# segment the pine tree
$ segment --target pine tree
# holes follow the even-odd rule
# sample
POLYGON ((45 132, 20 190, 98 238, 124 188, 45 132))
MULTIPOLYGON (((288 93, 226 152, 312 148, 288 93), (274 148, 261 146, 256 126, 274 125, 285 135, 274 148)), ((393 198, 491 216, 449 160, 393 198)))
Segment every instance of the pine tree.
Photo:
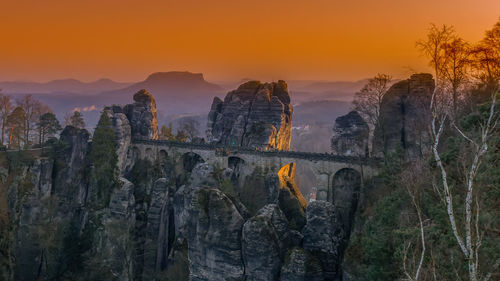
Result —
POLYGON ((101 116, 94 133, 91 152, 91 160, 93 164, 92 178, 96 186, 97 194, 97 202, 99 208, 107 206, 109 202, 112 191, 117 184, 117 159, 115 135, 110 118, 104 113, 101 116))
POLYGON ((164 125, 161 127, 160 132, 160 139, 165 140, 175 140, 175 137, 173 133, 172 122, 171 124, 170 122, 168 127, 164 125))
POLYGON ((82 114, 78 111, 74 111, 73 115, 70 118, 70 124, 74 127, 82 129, 85 128, 85 123, 82 114))
POLYGON ((186 142, 187 140, 187 135, 184 131, 179 129, 178 131, 177 129, 177 133, 175 137, 175 140, 179 142, 186 142))
POLYGON ((25 141, 24 137, 25 123, 25 115, 24 110, 20 107, 16 107, 9 115, 7 119, 7 126, 9 133, 9 146, 21 149, 21 143, 25 141))
POLYGON ((53 113, 49 112, 48 112, 41 115, 37 124, 37 125, 39 132, 39 144, 41 145, 44 143, 47 136, 50 136, 56 133, 62 129, 60 124, 56 117, 53 113))

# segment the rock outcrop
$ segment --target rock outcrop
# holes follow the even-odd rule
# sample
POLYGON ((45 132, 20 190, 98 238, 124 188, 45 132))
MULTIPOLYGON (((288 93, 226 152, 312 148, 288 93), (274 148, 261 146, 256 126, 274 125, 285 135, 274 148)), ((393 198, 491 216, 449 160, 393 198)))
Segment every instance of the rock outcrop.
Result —
POLYGON ((245 221, 229 198, 224 193, 219 190, 211 188, 201 188, 196 190, 190 207, 188 223, 188 248, 189 258, 190 280, 197 281, 212 280, 216 281, 221 280, 242 280, 244 275, 244 267, 242 259, 241 232, 244 222, 245 221))
POLYGON ((147 216, 147 235, 145 245, 145 271, 147 276, 151 276, 151 272, 158 272, 165 269, 167 265, 167 259, 169 251, 169 242, 174 239, 170 235, 169 230, 171 227, 170 217, 171 203, 169 199, 169 195, 168 182, 166 178, 161 178, 155 181, 151 195, 151 201, 147 216))
MULTIPOLYGON (((124 281, 139 280, 263 280, 335 280, 339 275, 344 240, 343 224, 336 218, 343 213, 327 202, 313 202, 309 207, 295 181, 295 163, 286 164, 277 172, 275 165, 256 167, 236 156, 227 158, 227 163, 212 162, 208 153, 202 156, 195 153, 144 147, 132 143, 133 138, 154 138, 157 133, 154 100, 147 92, 138 92, 133 105, 105 107, 104 113, 113 121, 118 159, 116 178, 108 185, 98 185, 95 177, 100 170, 90 152, 92 148, 87 131, 68 126, 60 135, 61 143, 55 140, 50 152, 39 157, 21 153, 0 159, 0 188, 7 186, 7 199, 0 197, 9 207, 9 220, 17 222, 8 233, 0 228, 0 238, 12 239, 12 248, 4 253, 14 253, 16 264, 12 269, 0 253, 0 268, 9 267, 15 274, 15 280, 57 279, 57 275, 70 278, 77 276, 83 280, 114 279, 124 281), (109 195, 109 200, 99 195, 104 192, 109 195), (40 269, 27 272, 26 268, 40 269)), ((250 124, 239 133, 237 127, 229 124, 231 135, 220 137, 224 142, 234 137, 239 137, 242 145, 270 149, 283 149, 285 135, 291 124, 291 108, 285 82, 265 84, 253 82, 228 95, 228 107, 238 104, 247 110, 241 118, 250 124), (270 118, 266 124, 277 130, 257 133, 251 130, 253 124, 260 124, 265 118, 270 118)), ((349 194, 335 193, 339 200, 350 199, 349 194)), ((351 210, 353 205, 336 203, 343 209, 351 210)), ((346 212, 346 219, 352 213, 346 212)))
POLYGON ((373 149, 373 154, 379 156, 385 153, 393 153, 399 151, 403 152, 405 157, 410 159, 422 156, 426 151, 430 140, 427 128, 430 116, 429 108, 432 95, 435 85, 434 80, 431 74, 422 73, 412 75, 409 79, 398 82, 393 85, 383 97, 379 117, 379 123, 374 132, 373 149))
POLYGON ((150 93, 143 89, 138 92, 133 96, 134 102, 133 104, 126 105, 123 110, 127 117, 129 121, 131 128, 131 134, 132 138, 143 139, 158 139, 158 124, 156 110, 156 103, 154 97, 150 93))
POLYGON ((367 124, 359 114, 357 111, 352 111, 347 114, 339 117, 335 120, 335 124, 333 128, 333 132, 334 134, 331 140, 331 148, 333 153, 339 155, 364 157, 368 155, 368 148, 369 128, 367 124))
POLYGON ((86 182, 87 184, 88 180, 81 177, 86 173, 88 163, 87 158, 89 150, 89 134, 87 130, 78 128, 71 126, 66 126, 60 135, 60 140, 64 145, 64 149, 55 164, 55 168, 57 172, 54 182, 54 189, 52 193, 70 200, 78 206, 84 205, 87 194, 86 182))
POLYGON ((280 207, 283 211, 289 221, 292 228, 300 231, 306 222, 305 217, 305 212, 307 204, 306 201, 295 182, 295 163, 291 163, 284 166, 279 170, 278 175, 279 180, 280 184, 280 188, 278 198, 278 203, 280 207))
POLYGON ((287 255, 286 261, 281 270, 280 281, 324 281, 323 272, 320 261, 317 258, 307 251, 301 248, 293 248, 287 255))
POLYGON ((344 242, 344 233, 341 225, 336 218, 335 209, 333 205, 326 201, 314 201, 309 204, 306 214, 307 222, 301 233, 304 235, 303 248, 311 253, 318 258, 321 264, 323 272, 323 276, 325 280, 341 280, 341 273, 340 266, 343 255, 343 251, 345 247, 344 242))
POLYGON ((150 93, 145 90, 141 90, 134 95, 134 103, 122 106, 116 105, 105 107, 104 111, 112 121, 115 132, 115 138, 117 145, 117 151, 118 160, 117 167, 121 175, 131 168, 133 160, 129 153, 129 149, 132 139, 158 139, 158 124, 156 110, 156 103, 154 98, 150 93))
POLYGON ((210 143, 222 144, 232 146, 245 146, 254 148, 267 149, 289 150, 292 124, 292 115, 293 109, 290 103, 290 97, 285 81, 281 81, 269 83, 261 83, 258 81, 252 81, 242 84, 235 90, 228 93, 223 101, 216 97, 213 102, 208 118, 207 131, 207 138, 210 143))
POLYGON ((280 242, 279 237, 270 219, 265 216, 255 216, 250 219, 244 224, 243 231, 242 248, 243 246, 243 257, 245 268, 246 279, 255 281, 278 280, 281 265, 280 248, 280 242))
POLYGON ((128 150, 131 142, 131 128, 130 123, 121 106, 113 106, 104 108, 104 111, 112 121, 115 132, 117 146, 117 150, 116 150, 118 158, 117 162, 117 166, 121 174, 125 167, 128 150))
POLYGON ((295 242, 287 220, 283 213, 276 204, 269 204, 262 208, 257 215, 246 221, 243 227, 242 238, 242 246, 246 280, 263 281, 270 280, 279 280, 279 276, 284 255, 289 247, 295 242))
POLYGON ((135 255, 134 249, 131 245, 133 240, 133 230, 135 226, 136 219, 134 189, 134 184, 124 178, 120 178, 120 187, 115 189, 111 196, 109 206, 103 214, 102 223, 103 229, 96 236, 100 243, 96 243, 96 249, 102 257, 102 266, 108 267, 117 274, 119 280, 130 280, 134 270, 132 261, 135 255))

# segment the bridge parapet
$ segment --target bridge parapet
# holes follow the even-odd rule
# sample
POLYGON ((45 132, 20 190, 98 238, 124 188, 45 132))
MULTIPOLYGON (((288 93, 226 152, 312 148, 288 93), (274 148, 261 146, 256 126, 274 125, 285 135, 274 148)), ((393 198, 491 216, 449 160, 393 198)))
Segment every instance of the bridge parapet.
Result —
POLYGON ((291 158, 315 161, 337 162, 344 163, 367 165, 372 166, 376 166, 382 163, 382 158, 344 156, 325 153, 318 153, 306 152, 290 151, 268 150, 258 150, 246 147, 236 146, 230 146, 211 144, 202 144, 163 140, 145 140, 135 139, 131 141, 134 144, 141 144, 157 146, 162 146, 191 149, 219 151, 228 150, 230 154, 235 154, 239 153, 244 154, 251 154, 266 157, 274 157, 291 158))

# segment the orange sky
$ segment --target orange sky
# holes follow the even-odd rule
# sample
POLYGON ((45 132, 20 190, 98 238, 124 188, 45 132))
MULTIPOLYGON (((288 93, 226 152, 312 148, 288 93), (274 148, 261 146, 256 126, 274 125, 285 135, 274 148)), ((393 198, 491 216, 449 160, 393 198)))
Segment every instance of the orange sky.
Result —
POLYGON ((184 0, 180 1, 162 0, 133 1, 127 0, 0 0, 0 81, 16 79, 42 81, 58 78, 78 78, 86 81, 106 77, 121 81, 134 81, 143 79, 153 71, 186 70, 205 73, 206 79, 213 81, 248 77, 266 80, 289 79, 324 79, 333 80, 358 79, 372 76, 378 72, 389 73, 402 78, 409 73, 408 67, 422 72, 427 69, 425 61, 414 48, 414 41, 424 36, 430 22, 452 24, 466 40, 478 41, 486 29, 490 29, 500 16, 500 0, 352 0, 348 1, 330 0, 260 0, 253 1, 233 0, 184 0))

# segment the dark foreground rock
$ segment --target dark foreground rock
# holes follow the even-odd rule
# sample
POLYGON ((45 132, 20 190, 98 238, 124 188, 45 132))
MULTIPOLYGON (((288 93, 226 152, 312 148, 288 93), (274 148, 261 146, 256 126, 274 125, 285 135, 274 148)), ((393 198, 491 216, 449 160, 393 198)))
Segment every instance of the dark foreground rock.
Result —
POLYGON ((306 216, 307 222, 302 232, 304 236, 303 248, 311 253, 320 260, 323 271, 323 276, 325 280, 340 280, 341 276, 341 272, 340 265, 343 257, 344 241, 344 235, 341 223, 337 221, 334 207, 331 203, 324 201, 313 201, 307 208, 306 216))
POLYGON ((285 259, 285 263, 281 270, 281 281, 324 281, 323 272, 320 261, 317 258, 307 251, 301 248, 293 248, 287 255, 285 259))

